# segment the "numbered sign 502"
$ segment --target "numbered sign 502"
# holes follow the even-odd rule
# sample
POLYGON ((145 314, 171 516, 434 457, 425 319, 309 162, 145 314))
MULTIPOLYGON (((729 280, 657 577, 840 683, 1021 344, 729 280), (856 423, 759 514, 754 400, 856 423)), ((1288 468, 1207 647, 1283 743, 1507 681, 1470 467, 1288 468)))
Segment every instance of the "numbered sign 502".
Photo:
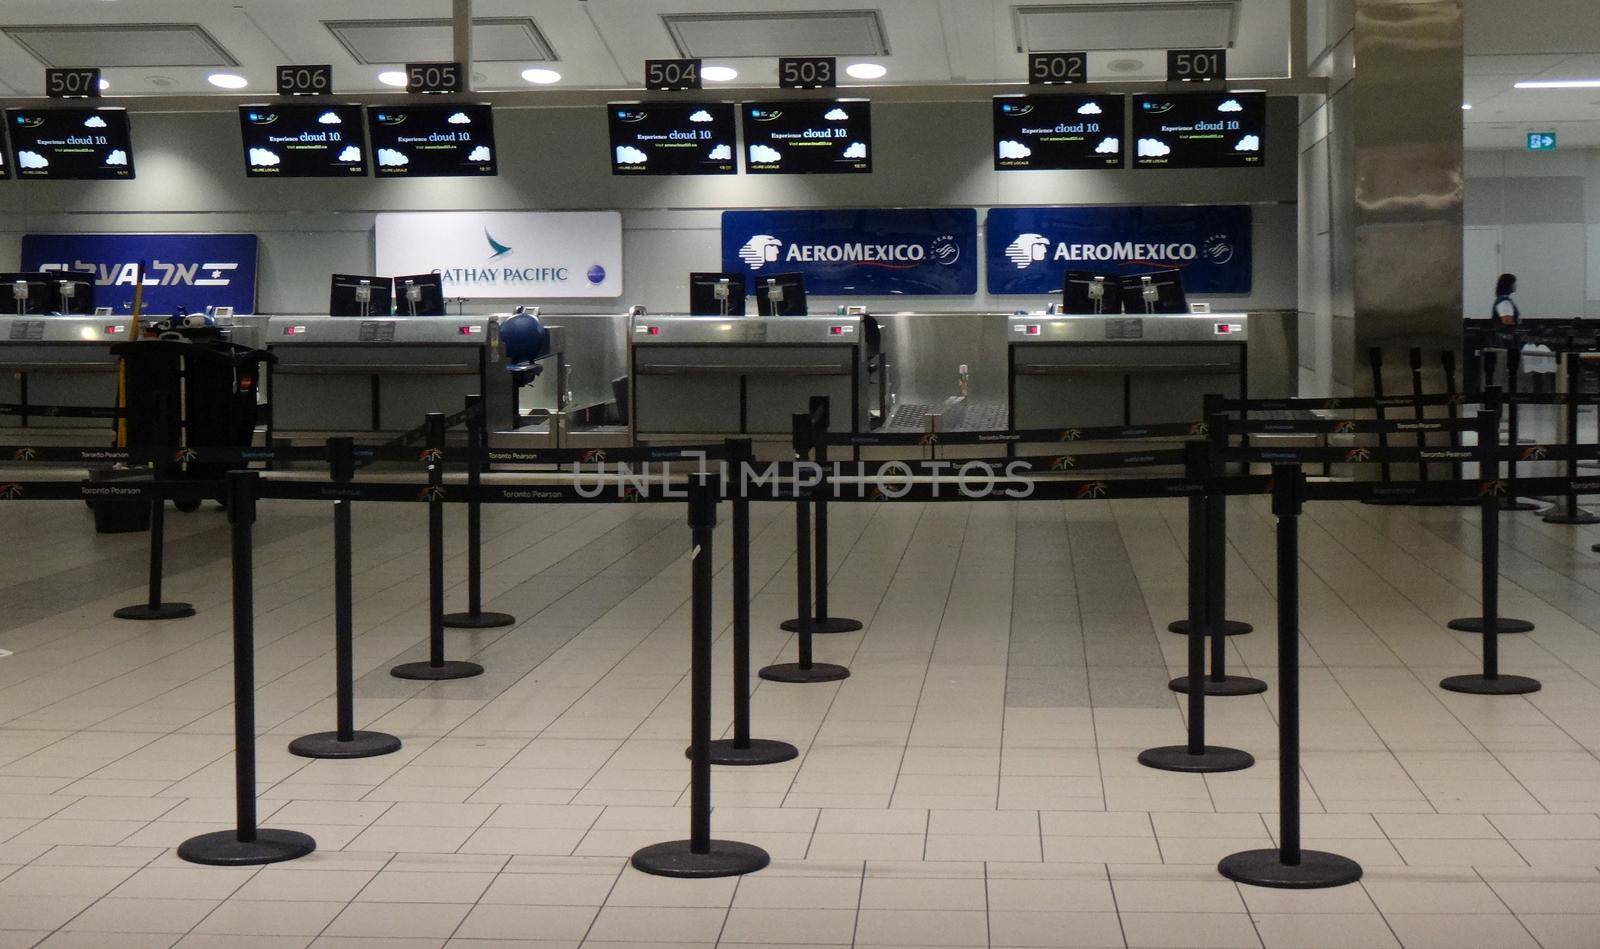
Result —
POLYGON ((1218 81, 1226 79, 1227 63, 1226 51, 1221 49, 1196 49, 1192 50, 1169 50, 1167 55, 1168 63, 1168 82, 1195 82, 1218 81))
POLYGON ((836 59, 831 57, 800 57, 798 58, 780 58, 778 67, 779 83, 780 88, 812 89, 817 88, 833 88, 837 86, 836 59))
POLYGON ((308 95, 324 95, 332 92, 331 65, 280 65, 276 71, 277 94, 285 96, 308 95))
POLYGON ((432 63, 411 63, 406 65, 407 93, 453 93, 462 91, 463 83, 463 72, 461 64, 453 62, 436 62, 432 63))
POLYGON ((46 95, 52 98, 97 98, 100 94, 100 70, 96 68, 46 68, 46 95))
POLYGON ((1082 83, 1087 81, 1087 56, 1085 52, 1030 53, 1028 71, 1028 80, 1030 84, 1061 84, 1082 83))
POLYGON ((698 90, 702 88, 701 59, 652 59, 645 62, 645 87, 650 90, 671 91, 698 90))

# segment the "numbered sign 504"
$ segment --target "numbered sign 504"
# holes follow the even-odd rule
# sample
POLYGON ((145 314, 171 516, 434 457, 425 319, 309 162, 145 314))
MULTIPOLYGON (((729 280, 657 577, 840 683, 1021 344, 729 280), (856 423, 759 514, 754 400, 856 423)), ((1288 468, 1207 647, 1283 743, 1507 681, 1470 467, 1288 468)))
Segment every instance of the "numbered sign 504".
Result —
POLYGON ((52 98, 97 98, 100 94, 100 70, 96 68, 46 68, 46 95, 52 98))
POLYGON ((431 63, 411 63, 406 65, 407 93, 453 93, 463 91, 463 72, 461 64, 453 62, 435 62, 431 63))
POLYGON ((812 89, 817 88, 833 88, 837 86, 836 59, 831 57, 800 57, 796 58, 780 58, 778 70, 780 88, 812 89))
POLYGON ((1168 82, 1199 82, 1225 80, 1227 70, 1227 55, 1224 49, 1194 49, 1190 50, 1168 50, 1168 82))
POLYGON ((285 96, 304 95, 324 95, 332 92, 331 65, 280 65, 276 71, 277 94, 285 96))
POLYGON ((648 90, 669 91, 697 90, 702 88, 701 59, 652 59, 645 62, 645 85, 648 90))
POLYGON ((1029 84, 1059 84, 1082 83, 1087 81, 1087 54, 1083 52, 1030 53, 1028 71, 1029 84))

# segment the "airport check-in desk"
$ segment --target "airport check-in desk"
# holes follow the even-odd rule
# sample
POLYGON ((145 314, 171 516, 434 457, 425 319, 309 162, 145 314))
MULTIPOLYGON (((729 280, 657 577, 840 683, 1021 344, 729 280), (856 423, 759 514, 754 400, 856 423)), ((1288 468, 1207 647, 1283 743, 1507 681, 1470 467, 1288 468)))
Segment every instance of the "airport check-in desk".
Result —
MULTIPOLYGON (((117 360, 110 352, 110 347, 134 339, 132 318, 125 316, 4 316, 0 318, 0 402, 27 405, 113 408, 117 397, 117 360)), ((111 422, 103 419, 0 416, 0 427, 32 427, 109 429, 111 422)))
POLYGON ((700 317, 639 314, 633 318, 629 333, 632 429, 636 437, 700 435, 788 435, 794 414, 807 411, 811 396, 829 396, 834 431, 865 431, 869 426, 868 412, 876 400, 869 365, 876 355, 876 323, 862 315, 787 317, 700 317))
POLYGON ((1022 314, 1010 317, 1007 332, 1010 426, 1015 429, 1156 424, 1193 421, 1201 417, 1203 397, 1214 392, 1233 398, 1247 398, 1249 315, 1238 313, 1132 316, 1054 316, 1022 314))

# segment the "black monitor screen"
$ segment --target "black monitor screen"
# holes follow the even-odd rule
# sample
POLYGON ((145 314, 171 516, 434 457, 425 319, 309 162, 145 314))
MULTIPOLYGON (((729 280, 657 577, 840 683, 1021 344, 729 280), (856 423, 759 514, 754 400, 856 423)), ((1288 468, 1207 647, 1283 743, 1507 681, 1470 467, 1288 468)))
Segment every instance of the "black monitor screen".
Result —
POLYGON ((342 177, 365 176, 368 168, 365 133, 360 105, 330 105, 285 104, 241 106, 239 112, 247 174, 251 177, 342 177))
POLYGON ((1187 312, 1186 298, 1181 276, 1176 270, 1154 273, 1123 276, 1121 292, 1122 308, 1127 314, 1182 314, 1187 312))
POLYGON ((994 98, 993 102, 994 170, 1074 170, 1124 167, 1125 97, 1118 95, 1030 95, 994 98))
POLYGON ((744 103, 743 124, 747 172, 753 174, 871 173, 871 121, 870 102, 863 100, 792 101, 744 103))
POLYGON ((784 273, 766 277, 757 276, 754 280, 758 301, 758 313, 763 316, 807 316, 807 300, 803 275, 798 273, 784 273))
POLYGON ((67 315, 90 315, 94 312, 96 276, 92 273, 64 271, 55 271, 47 274, 50 281, 51 297, 51 312, 67 315))
POLYGON ((392 307, 392 282, 390 278, 376 276, 333 274, 331 278, 329 316, 390 316, 392 307))
POLYGON ((1122 310, 1120 277, 1116 275, 1076 271, 1068 271, 1065 275, 1063 297, 1063 308, 1066 313, 1074 315, 1109 314, 1120 314, 1122 310))
POLYGON ((746 296, 745 275, 734 272, 690 273, 690 314, 696 316, 744 316, 746 312, 746 296))
POLYGON ((441 274, 435 273, 394 277, 394 301, 397 314, 413 316, 446 316, 441 274))
POLYGON ((109 180, 134 179, 135 172, 127 113, 122 109, 70 108, 7 109, 6 118, 19 178, 58 180, 109 180))
POLYGON ((6 135, 3 129, 4 123, 0 123, 0 180, 5 180, 10 178, 10 170, 7 146, 6 145, 6 135))
POLYGON ((399 107, 373 106, 368 107, 369 134, 377 177, 409 177, 492 176, 497 174, 492 109, 488 105, 437 104, 399 107))
POLYGON ((55 289, 50 281, 54 274, 37 272, 20 272, 16 273, 0 273, 0 315, 42 315, 51 313, 55 308, 55 289))
POLYGON ((1146 95, 1133 97, 1132 136, 1134 140, 1134 166, 1142 168, 1202 168, 1259 167, 1264 160, 1266 97, 1264 93, 1207 92, 1146 95))
POLYGON ((731 103, 614 103, 608 106, 608 115, 613 175, 712 175, 733 174, 737 172, 735 106, 731 103))

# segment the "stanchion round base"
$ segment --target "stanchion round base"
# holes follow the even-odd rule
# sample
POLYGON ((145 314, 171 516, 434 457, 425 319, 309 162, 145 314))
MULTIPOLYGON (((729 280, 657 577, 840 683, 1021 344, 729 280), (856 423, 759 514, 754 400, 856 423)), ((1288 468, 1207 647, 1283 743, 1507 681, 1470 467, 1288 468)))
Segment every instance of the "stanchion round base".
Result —
POLYGON ((707 853, 695 853, 689 840, 680 840, 651 845, 635 852, 631 859, 632 866, 641 872, 668 877, 698 879, 743 875, 763 869, 770 863, 770 855, 764 850, 755 846, 734 841, 710 840, 707 853))
MULTIPOLYGON (((1531 632, 1536 628, 1533 623, 1522 619, 1500 618, 1497 621, 1497 632, 1501 634, 1517 634, 1531 632)), ((1482 617, 1467 617, 1450 620, 1446 624, 1449 629, 1465 632, 1480 633, 1484 632, 1484 622, 1482 617)))
POLYGON ((1537 680, 1528 677, 1513 675, 1502 675, 1491 679, 1477 674, 1446 677, 1441 682, 1439 687, 1453 692, 1482 695, 1516 695, 1537 692, 1542 688, 1542 684, 1537 680))
MULTIPOLYGON (((1229 636, 1243 635, 1253 632, 1254 627, 1249 623, 1233 620, 1225 620, 1224 635, 1229 636)), ((1168 631, 1185 635, 1189 633, 1190 626, 1187 618, 1170 622, 1167 627, 1168 631)))
POLYGON ((1544 505, 1515 498, 1507 498, 1502 500, 1500 507, 1501 511, 1537 511, 1546 509, 1549 505, 1544 505))
MULTIPOLYGON (((1228 697, 1260 694, 1268 691, 1268 684, 1262 680, 1249 677, 1229 675, 1220 680, 1210 676, 1203 677, 1204 692, 1208 696, 1228 697)), ((1169 683, 1169 690, 1182 694, 1189 694, 1189 676, 1173 678, 1169 683)))
MULTIPOLYGON (((812 630, 813 634, 835 634, 852 632, 861 630, 865 627, 859 620, 839 617, 830 617, 824 620, 814 620, 812 630)), ((801 630, 800 621, 796 619, 789 619, 780 623, 780 628, 786 631, 797 633, 801 630)))
POLYGON ((447 628, 468 629, 476 629, 497 628, 515 625, 517 619, 509 614, 494 612, 482 612, 475 614, 468 612, 444 614, 441 624, 447 628))
POLYGON ((711 741, 710 746, 710 761, 713 765, 736 766, 757 766, 779 763, 797 758, 799 753, 795 745, 775 740, 751 739, 746 747, 738 747, 732 739, 711 741))
POLYGON ((240 866, 259 865, 286 861, 308 855, 316 849, 315 840, 308 835, 294 831, 262 828, 256 831, 256 839, 248 842, 239 840, 237 830, 218 831, 189 838, 176 849, 178 857, 192 863, 216 866, 240 866))
POLYGON ((1249 885, 1283 889, 1312 889, 1337 887, 1357 882, 1363 875, 1362 866, 1348 858, 1327 852, 1302 850, 1299 864, 1284 864, 1279 849, 1265 849, 1234 853, 1218 863, 1218 871, 1229 879, 1249 885))
POLYGON ((1251 754, 1242 750, 1217 746, 1205 746, 1203 753, 1198 755, 1191 754, 1186 744, 1148 749, 1138 755, 1139 764, 1158 770, 1187 773, 1216 773, 1243 770, 1253 766, 1255 760, 1251 754))
POLYGON ((392 676, 403 679, 422 680, 448 680, 474 677, 483 674, 484 670, 482 666, 475 663, 463 661, 447 661, 436 667, 425 661, 397 665, 390 670, 392 676))
POLYGON ((314 733, 296 739, 289 744, 288 749, 292 754, 306 758, 348 759, 380 756, 398 751, 403 745, 398 737, 380 732, 355 730, 350 741, 340 741, 337 731, 314 733))
POLYGON ((765 680, 789 683, 815 683, 841 680, 850 677, 850 671, 845 667, 827 663, 814 663, 809 669, 803 668, 797 663, 785 663, 768 666, 759 670, 758 675, 765 680))
POLYGON ((190 603, 172 602, 152 606, 146 603, 121 608, 114 611, 113 616, 119 619, 143 621, 167 620, 190 617, 196 615, 196 611, 190 603))
POLYGON ((1585 525, 1600 524, 1600 517, 1579 509, 1576 513, 1568 514, 1564 511, 1544 515, 1542 519, 1545 523, 1568 525, 1585 525))

